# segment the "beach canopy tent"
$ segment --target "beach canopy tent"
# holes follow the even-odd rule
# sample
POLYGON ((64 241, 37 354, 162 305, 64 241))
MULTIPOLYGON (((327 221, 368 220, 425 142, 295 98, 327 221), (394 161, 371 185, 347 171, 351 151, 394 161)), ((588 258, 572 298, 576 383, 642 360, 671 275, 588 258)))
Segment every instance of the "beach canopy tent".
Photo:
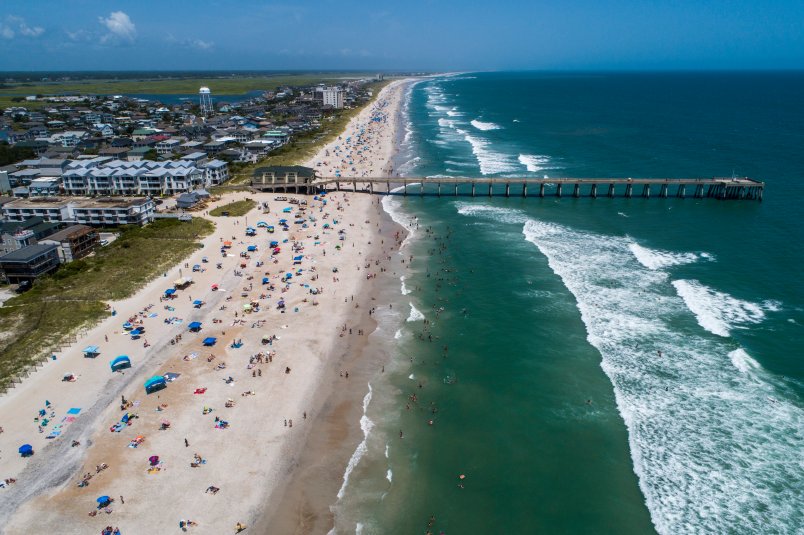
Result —
POLYGON ((232 246, 232 242, 230 241, 224 241, 223 244, 223 248, 231 248, 232 246))
POLYGON ((263 221, 261 221, 257 223, 257 227, 268 227, 268 223, 263 221))
POLYGON ((216 343, 217 339, 214 337, 208 337, 203 340, 203 345, 206 346, 212 346, 216 343))
POLYGON ((92 345, 87 347, 83 350, 84 357, 93 358, 97 356, 100 352, 99 351, 99 347, 97 346, 92 345))
POLYGON ((123 328, 126 330, 130 330, 133 329, 133 324, 129 323, 131 322, 127 322, 123 324, 123 328))
POLYGON ((302 261, 303 257, 302 255, 298 255, 293 258, 294 262, 298 262, 302 261))
POLYGON ((279 244, 279 242, 277 241, 271 241, 270 243, 270 247, 273 248, 277 247, 279 244))
POLYGON ((287 207, 283 209, 283 213, 291 213, 292 209, 292 207, 287 207))
POLYGON ((149 394, 167 387, 167 383, 163 376, 154 376, 146 381, 144 385, 146 393, 149 394))
POLYGON ((199 308, 203 305, 203 301, 199 300, 196 300, 192 303, 195 308, 199 308))
POLYGON ((183 277, 174 281, 174 285, 178 288, 182 288, 192 283, 192 278, 190 277, 183 277))
POLYGON ((200 264, 195 264, 194 266, 193 264, 192 270, 195 272, 197 272, 201 270, 201 268, 200 264))
POLYGON ((112 371, 116 371, 127 368, 131 368, 131 363, 130 358, 126 355, 120 355, 110 362, 110 366, 112 371))
POLYGON ((170 288, 166 290, 165 289, 164 295, 169 296, 171 296, 175 294, 177 290, 174 288, 170 288))
POLYGON ((191 322, 188 326, 188 327, 190 331, 194 331, 196 332, 200 330, 202 326, 201 322, 194 321, 196 322, 191 322))
POLYGON ((247 248, 247 249, 248 252, 252 252, 257 251, 257 246, 253 245, 249 245, 247 248))
POLYGON ((269 278, 268 277, 264 277, 262 280, 262 284, 269 284, 270 282, 269 278))
POLYGON ((33 448, 30 444, 25 444, 21 446, 20 446, 18 450, 19 454, 23 457, 31 456, 34 453, 33 448))
POLYGON ((287 223, 287 219, 280 219, 279 222, 280 224, 285 225, 287 223))

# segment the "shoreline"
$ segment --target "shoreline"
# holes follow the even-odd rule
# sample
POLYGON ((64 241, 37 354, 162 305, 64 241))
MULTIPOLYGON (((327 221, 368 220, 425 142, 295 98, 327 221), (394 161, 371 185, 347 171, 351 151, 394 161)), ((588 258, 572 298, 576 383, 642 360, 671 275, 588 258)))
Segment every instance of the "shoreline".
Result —
MULTIPOLYGON (((340 389, 331 384, 318 393, 316 402, 321 408, 303 442, 299 459, 295 462, 288 482, 274 493, 278 500, 268 500, 266 508, 253 524, 257 532, 299 533, 331 533, 335 523, 334 508, 339 500, 338 495, 344 483, 345 470, 363 436, 360 425, 365 397, 370 387, 370 382, 387 366, 392 355, 388 352, 383 353, 382 340, 376 339, 378 324, 376 320, 363 318, 360 326, 370 325, 366 336, 353 343, 346 341, 333 351, 332 357, 349 370, 349 385, 361 385, 356 388, 340 389)), ((378 300, 385 293, 398 291, 399 280, 397 274, 399 241, 386 250, 383 241, 397 233, 404 239, 409 232, 396 222, 386 210, 380 197, 371 196, 373 206, 377 207, 376 216, 379 230, 376 236, 380 241, 374 252, 392 257, 392 263, 380 277, 367 282, 359 295, 360 307, 386 305, 378 300)), ((416 81, 403 82, 402 104, 394 114, 395 127, 391 136, 392 150, 385 161, 383 171, 389 173, 398 151, 400 127, 399 120, 404 116, 405 90, 416 81)), ((327 152, 328 146, 321 149, 321 153, 327 152)))

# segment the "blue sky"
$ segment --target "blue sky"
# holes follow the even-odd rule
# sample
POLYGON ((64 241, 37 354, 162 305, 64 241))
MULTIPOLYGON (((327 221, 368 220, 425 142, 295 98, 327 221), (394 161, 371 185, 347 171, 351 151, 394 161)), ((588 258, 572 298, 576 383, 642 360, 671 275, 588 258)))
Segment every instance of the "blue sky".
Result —
POLYGON ((320 69, 454 70, 549 69, 709 69, 804 68, 804 0, 697 0, 522 1, 386 0, 206 1, 173 0, 125 2, 90 0, 0 0, 0 70, 320 69))

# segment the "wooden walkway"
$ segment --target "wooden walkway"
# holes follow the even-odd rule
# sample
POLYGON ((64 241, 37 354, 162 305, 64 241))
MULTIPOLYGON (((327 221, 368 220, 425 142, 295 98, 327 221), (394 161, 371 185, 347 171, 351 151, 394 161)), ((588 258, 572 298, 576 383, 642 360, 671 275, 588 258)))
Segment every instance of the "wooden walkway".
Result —
MULTIPOLYGON (((317 188, 328 190, 404 195, 412 194, 427 195, 502 196, 509 197, 513 195, 522 197, 535 196, 537 187, 539 197, 552 196, 561 197, 565 195, 575 197, 621 197, 630 198, 637 196, 644 198, 658 197, 662 198, 675 197, 712 198, 722 200, 762 200, 765 183, 747 177, 731 178, 538 178, 485 178, 441 177, 437 178, 385 177, 362 178, 326 177, 317 179, 311 184, 317 188)), ((290 183, 287 189, 292 189, 294 184, 290 183)))

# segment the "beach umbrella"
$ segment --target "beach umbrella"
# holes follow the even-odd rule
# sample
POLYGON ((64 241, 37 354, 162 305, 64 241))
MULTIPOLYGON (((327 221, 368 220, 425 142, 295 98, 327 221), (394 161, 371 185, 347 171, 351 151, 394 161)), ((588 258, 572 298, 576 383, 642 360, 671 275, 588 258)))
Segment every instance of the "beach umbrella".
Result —
POLYGON ((206 346, 211 346, 215 344, 217 340, 215 337, 208 337, 203 340, 203 345, 206 346))
POLYGON ((110 503, 111 499, 108 495, 104 495, 97 498, 97 502, 101 507, 106 505, 110 503))
POLYGON ((29 444, 25 444, 21 446, 20 446, 18 450, 19 454, 24 457, 28 456, 33 455, 33 447, 29 444))
POLYGON ((120 355, 113 360, 110 364, 112 371, 116 371, 119 369, 127 368, 131 366, 130 358, 126 355, 120 355))
POLYGON ((168 296, 172 295, 176 293, 176 289, 174 288, 170 288, 166 290, 165 290, 164 294, 168 296))
POLYGON ((196 307, 199 307, 204 303, 200 300, 194 300, 192 304, 196 307))
POLYGON ((200 322, 194 321, 196 322, 191 322, 188 326, 189 330, 193 331, 197 331, 201 329, 202 323, 200 322))
POLYGON ((149 463, 153 466, 157 465, 159 462, 159 456, 154 455, 149 457, 149 463))
POLYGON ((133 325, 129 322, 127 322, 123 324, 123 328, 127 330, 129 330, 133 328, 133 325))

